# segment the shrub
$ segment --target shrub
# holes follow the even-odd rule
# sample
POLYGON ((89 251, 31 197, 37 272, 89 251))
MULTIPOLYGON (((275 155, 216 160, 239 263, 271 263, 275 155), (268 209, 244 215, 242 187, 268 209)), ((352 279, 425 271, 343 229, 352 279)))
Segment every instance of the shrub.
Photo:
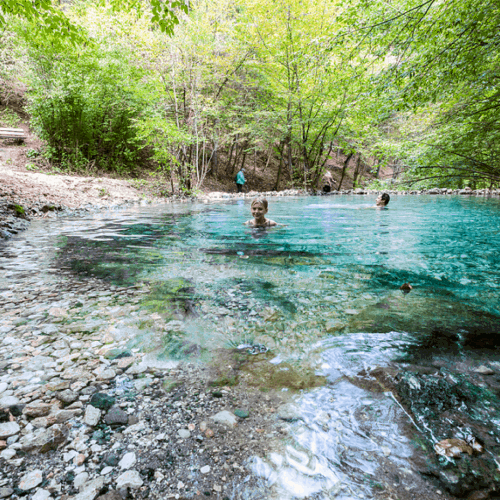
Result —
POLYGON ((73 49, 61 54, 52 54, 50 47, 29 48, 34 70, 29 75, 31 88, 28 99, 28 106, 32 119, 31 123, 39 135, 47 144, 45 155, 64 169, 82 169, 91 164, 102 170, 119 171, 132 169, 138 159, 141 146, 133 124, 148 104, 146 95, 141 88, 142 71, 128 61, 127 54, 116 49, 110 50, 95 45, 85 49, 79 53, 73 49))

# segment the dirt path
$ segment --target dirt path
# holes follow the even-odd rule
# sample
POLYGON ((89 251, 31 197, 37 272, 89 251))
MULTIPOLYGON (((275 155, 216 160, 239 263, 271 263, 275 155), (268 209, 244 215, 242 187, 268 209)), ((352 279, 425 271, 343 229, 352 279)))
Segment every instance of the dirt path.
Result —
POLYGON ((140 200, 142 195, 141 191, 132 185, 131 181, 106 178, 83 177, 64 175, 54 175, 43 173, 14 170, 0 161, 0 196, 6 201, 24 206, 28 205, 43 204, 61 205, 71 208, 77 208, 87 204, 98 205, 106 205, 140 200))

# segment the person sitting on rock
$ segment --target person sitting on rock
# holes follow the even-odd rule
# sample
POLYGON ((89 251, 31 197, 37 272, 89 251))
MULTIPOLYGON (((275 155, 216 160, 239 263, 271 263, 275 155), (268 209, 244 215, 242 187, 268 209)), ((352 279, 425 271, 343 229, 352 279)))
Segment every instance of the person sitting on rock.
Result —
POLYGON ((245 224, 251 227, 270 227, 278 225, 276 222, 265 217, 268 211, 268 203, 266 199, 262 198, 257 198, 252 201, 251 208, 251 212, 254 219, 246 221, 245 224))
POLYGON ((376 207, 383 208, 387 206, 390 200, 390 197, 388 193, 383 193, 379 195, 376 200, 376 207))

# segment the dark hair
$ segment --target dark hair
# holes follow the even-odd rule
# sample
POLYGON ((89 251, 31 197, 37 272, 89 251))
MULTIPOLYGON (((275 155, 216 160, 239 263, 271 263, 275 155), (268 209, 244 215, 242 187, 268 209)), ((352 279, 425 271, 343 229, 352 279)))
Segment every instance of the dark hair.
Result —
POLYGON ((386 206, 389 203, 390 199, 390 197, 388 193, 383 193, 381 196, 382 201, 384 201, 386 206))
POLYGON ((266 199, 264 198, 256 198, 252 201, 251 206, 252 208, 253 206, 253 205, 257 203, 262 204, 265 210, 269 209, 268 208, 268 203, 266 199))

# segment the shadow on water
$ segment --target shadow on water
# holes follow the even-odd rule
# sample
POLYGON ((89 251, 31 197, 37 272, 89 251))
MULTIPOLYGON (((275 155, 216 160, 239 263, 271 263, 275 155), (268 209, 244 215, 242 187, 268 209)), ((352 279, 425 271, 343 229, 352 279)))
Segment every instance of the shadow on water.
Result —
POLYGON ((152 249, 145 251, 139 247, 135 248, 125 244, 122 238, 111 238, 105 241, 90 240, 76 236, 68 236, 61 242, 56 261, 56 265, 61 268, 67 268, 79 275, 96 277, 120 286, 133 285, 137 282, 138 278, 145 270, 153 265, 158 265, 164 260, 163 256, 157 253, 152 249))

